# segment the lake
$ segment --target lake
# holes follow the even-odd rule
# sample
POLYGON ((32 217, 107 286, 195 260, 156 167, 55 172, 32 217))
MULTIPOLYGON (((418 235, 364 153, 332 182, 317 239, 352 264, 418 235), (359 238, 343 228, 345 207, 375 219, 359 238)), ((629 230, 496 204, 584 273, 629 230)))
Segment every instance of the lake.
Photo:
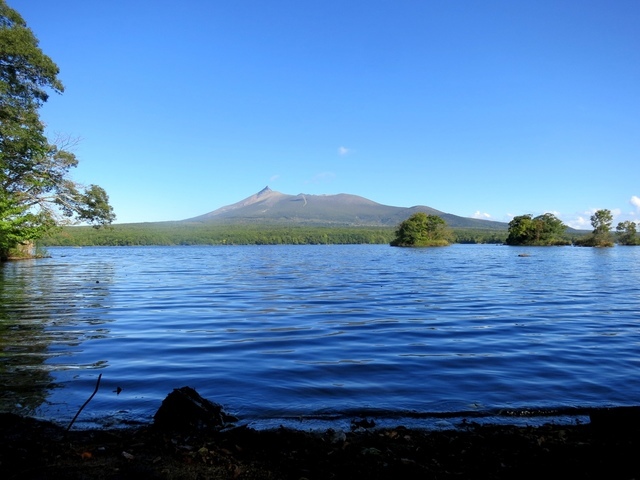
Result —
POLYGON ((127 425, 150 421, 165 396, 173 389, 188 385, 240 418, 240 423, 259 427, 341 425, 358 416, 375 417, 379 423, 448 426, 463 418, 508 422, 581 421, 585 408, 638 405, 640 396, 640 248, 512 247, 493 245, 455 245, 443 248, 403 249, 380 245, 320 246, 226 246, 49 248, 50 258, 6 263, 0 267, 0 379, 2 386, 0 409, 54 420, 66 425, 94 390, 98 374, 102 373, 101 389, 76 421, 76 427, 127 425))

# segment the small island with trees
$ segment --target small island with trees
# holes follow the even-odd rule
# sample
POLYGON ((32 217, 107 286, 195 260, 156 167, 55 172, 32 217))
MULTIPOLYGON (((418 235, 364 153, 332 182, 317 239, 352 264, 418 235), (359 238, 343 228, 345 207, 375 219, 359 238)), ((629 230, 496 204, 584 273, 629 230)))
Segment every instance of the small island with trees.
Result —
MULTIPOLYGON (((562 246, 571 245, 591 247, 610 247, 617 243, 621 245, 640 245, 640 239, 637 234, 636 223, 630 221, 620 222, 616 228, 616 235, 612 233, 613 216, 609 210, 602 209, 595 212, 590 219, 593 227, 593 231, 578 238, 571 238, 567 232, 568 227, 552 213, 547 213, 534 217, 530 214, 516 216, 509 222, 508 235, 504 243, 513 246, 562 246)), ((412 215, 406 220, 400 223, 395 233, 395 238, 390 242, 390 246, 409 247, 425 247, 450 245, 454 241, 456 236, 447 226, 445 221, 439 216, 420 212, 412 215)))
POLYGON ((640 245, 640 238, 637 236, 636 223, 631 221, 619 222, 617 226, 615 236, 612 232, 613 215, 609 209, 602 209, 595 212, 591 217, 592 233, 577 241, 576 245, 580 246, 601 247, 612 247, 615 243, 626 246, 636 245, 640 245))
MULTIPOLYGON (((594 228, 592 233, 572 241, 567 234, 567 226, 552 213, 547 213, 534 217, 530 214, 516 216, 509 223, 508 235, 504 243, 513 246, 555 246, 572 245, 598 247, 609 247, 614 245, 614 238, 611 232, 612 216, 610 210, 602 209, 594 213, 591 217, 591 223, 594 228)), ((442 218, 436 215, 430 215, 420 212, 414 214, 400 224, 395 233, 395 238, 390 242, 391 246, 410 247, 446 246, 452 243, 454 236, 442 218)), ((620 245, 636 245, 640 243, 636 235, 636 226, 634 222, 620 222, 617 227, 617 240, 620 245)))
POLYGON ((514 217, 509 224, 508 236, 505 243, 509 245, 531 246, 572 245, 590 247, 612 247, 616 242, 620 245, 640 245, 640 239, 637 235, 635 222, 630 221, 620 222, 616 228, 616 236, 612 232, 613 215, 609 209, 599 209, 590 218, 593 229, 591 233, 570 241, 566 234, 567 226, 550 212, 533 218, 529 215, 523 215, 514 217))
POLYGON ((452 233, 447 227, 446 223, 440 216, 427 214, 422 212, 419 212, 412 215, 406 220, 400 223, 395 233, 395 238, 391 241, 390 246, 407 247, 449 246, 452 242, 452 233))
POLYGON ((566 237, 566 225, 554 215, 550 212, 533 218, 530 214, 514 217, 509 224, 509 233, 505 243, 508 245, 551 246, 552 245, 569 245, 570 241, 566 237))

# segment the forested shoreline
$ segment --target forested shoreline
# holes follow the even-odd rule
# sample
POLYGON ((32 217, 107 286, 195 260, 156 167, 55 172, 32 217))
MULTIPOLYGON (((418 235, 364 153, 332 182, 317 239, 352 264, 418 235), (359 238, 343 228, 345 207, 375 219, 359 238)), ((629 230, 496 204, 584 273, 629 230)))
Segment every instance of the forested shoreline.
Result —
MULTIPOLYGON (((392 227, 301 226, 269 225, 225 225, 191 224, 179 222, 160 222, 162 223, 118 224, 99 230, 86 226, 65 227, 38 241, 40 247, 59 246, 132 246, 157 245, 161 246, 182 245, 254 245, 299 244, 389 244, 394 237, 396 229, 392 227)), ((454 243, 489 243, 502 244, 506 239, 508 231, 474 229, 453 229, 454 243)))

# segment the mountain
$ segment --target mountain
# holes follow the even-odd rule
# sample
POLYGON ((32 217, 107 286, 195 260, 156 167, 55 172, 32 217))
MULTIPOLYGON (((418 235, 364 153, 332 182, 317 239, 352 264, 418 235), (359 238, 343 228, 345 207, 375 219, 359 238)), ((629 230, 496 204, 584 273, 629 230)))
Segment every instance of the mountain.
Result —
POLYGON ((271 190, 268 186, 257 193, 238 202, 199 216, 187 219, 181 222, 220 224, 286 224, 328 226, 396 226, 415 212, 421 212, 441 216, 450 227, 501 230, 508 230, 508 223, 498 222, 462 217, 442 212, 426 206, 398 207, 383 205, 359 196, 347 194, 325 195, 310 195, 304 194, 290 195, 271 190))

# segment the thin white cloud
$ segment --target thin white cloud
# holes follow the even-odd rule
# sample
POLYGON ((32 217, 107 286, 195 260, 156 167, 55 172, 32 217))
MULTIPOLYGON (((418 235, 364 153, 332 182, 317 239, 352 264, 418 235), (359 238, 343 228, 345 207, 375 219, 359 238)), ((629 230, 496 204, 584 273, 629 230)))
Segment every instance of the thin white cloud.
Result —
POLYGON ((563 222, 567 225, 572 228, 580 230, 588 229, 591 227, 590 218, 591 217, 587 218, 580 216, 577 217, 577 218, 563 222))
POLYGON ((316 174, 312 179, 306 182, 307 183, 314 183, 312 184, 318 183, 329 182, 335 179, 336 175, 335 173, 331 172, 323 172, 316 174))
POLYGON ((273 182, 279 179, 281 175, 277 174, 270 177, 270 182, 273 182))
POLYGON ((342 146, 341 145, 338 149, 338 153, 340 156, 344 156, 347 155, 352 152, 352 149, 342 146))
POLYGON ((640 212, 640 197, 634 195, 634 196, 631 197, 630 202, 636 209, 636 210, 640 212))
POLYGON ((478 209, 472 216, 472 218, 479 219, 488 219, 492 218, 490 214, 485 212, 480 212, 478 209))

